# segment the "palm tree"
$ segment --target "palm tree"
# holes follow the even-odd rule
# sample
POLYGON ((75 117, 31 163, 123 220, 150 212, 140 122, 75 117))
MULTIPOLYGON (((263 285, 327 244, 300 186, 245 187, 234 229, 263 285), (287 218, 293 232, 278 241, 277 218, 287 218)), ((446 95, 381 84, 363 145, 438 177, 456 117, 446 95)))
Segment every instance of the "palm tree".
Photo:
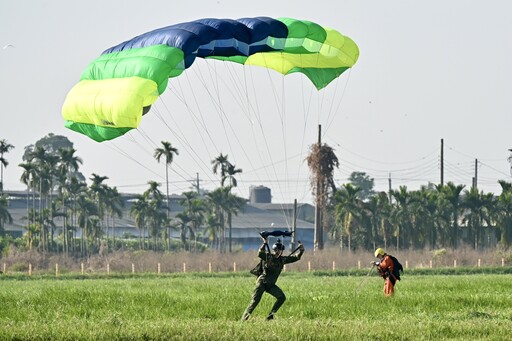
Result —
POLYGON ((311 145, 310 152, 306 159, 311 173, 310 180, 313 193, 315 197, 315 203, 317 211, 315 221, 314 244, 314 248, 323 249, 323 221, 322 217, 328 206, 330 200, 336 189, 333 173, 335 168, 339 167, 339 161, 332 148, 326 144, 321 144, 319 140, 319 143, 311 145))
POLYGON ((154 156, 159 163, 162 157, 165 157, 166 171, 166 188, 167 210, 167 218, 169 219, 170 208, 169 189, 169 184, 168 171, 169 167, 172 163, 175 155, 179 155, 178 149, 173 147, 170 142, 161 141, 163 147, 155 149, 154 156))
POLYGON ((0 199, 0 236, 4 234, 4 227, 6 223, 12 224, 13 220, 11 215, 8 210, 8 200, 6 196, 1 194, 0 199))
POLYGON ((145 230, 146 226, 146 216, 148 212, 149 206, 149 199, 144 195, 135 195, 135 201, 130 208, 130 214, 134 219, 135 225, 139 231, 139 241, 140 249, 144 249, 143 234, 145 230))
POLYGON ((441 193, 439 199, 438 212, 448 219, 448 229, 449 227, 448 236, 452 247, 456 249, 458 244, 459 234, 459 222, 461 207, 461 194, 465 186, 466 185, 456 185, 452 182, 448 182, 445 186, 436 186, 437 191, 441 193), (447 214, 442 213, 447 209, 445 208, 449 206, 447 214))
POLYGON ((405 245, 406 241, 409 242, 413 236, 412 216, 411 211, 412 197, 411 193, 407 191, 407 186, 400 186, 398 190, 391 190, 390 193, 395 200, 392 218, 395 224, 396 249, 399 250, 400 244, 400 238, 401 236, 404 243, 403 247, 407 247, 409 245, 405 245))
POLYGON ((497 216, 498 216, 497 220, 500 227, 501 233, 500 244, 506 249, 508 249, 512 243, 512 183, 500 180, 498 181, 502 188, 502 192, 499 196, 497 200, 497 207, 498 211, 497 216))
POLYGON ((4 154, 9 152, 10 150, 14 148, 14 146, 8 143, 6 139, 1 139, 0 142, 0 195, 3 194, 3 183, 4 185, 3 178, 3 168, 8 166, 8 161, 4 158, 4 154))
POLYGON ((221 152, 221 154, 211 161, 213 167, 212 169, 214 174, 218 174, 218 172, 220 172, 221 182, 221 187, 224 187, 224 183, 226 179, 227 175, 228 165, 230 165, 229 161, 228 160, 228 155, 223 155, 221 152))
MULTIPOLYGON (((105 186, 104 197, 104 205, 109 217, 112 219, 112 244, 115 248, 115 217, 122 218, 122 207, 124 207, 124 202, 121 196, 116 187, 110 188, 112 187, 105 186)), ((108 220, 107 222, 107 228, 106 232, 107 244, 107 253, 108 251, 108 244, 109 246, 108 239, 109 234, 108 231, 108 220)))
POLYGON ((359 193, 362 189, 351 184, 344 184, 336 193, 333 200, 335 207, 336 220, 341 225, 347 236, 349 253, 352 251, 351 240, 354 218, 358 219, 361 215, 361 202, 359 199, 359 193))

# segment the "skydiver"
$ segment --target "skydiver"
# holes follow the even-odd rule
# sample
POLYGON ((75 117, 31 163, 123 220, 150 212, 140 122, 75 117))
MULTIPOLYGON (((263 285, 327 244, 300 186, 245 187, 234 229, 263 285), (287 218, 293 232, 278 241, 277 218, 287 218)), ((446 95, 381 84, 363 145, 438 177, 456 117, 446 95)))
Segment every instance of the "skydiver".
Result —
POLYGON ((386 253, 382 248, 377 248, 375 251, 375 257, 379 259, 379 261, 371 262, 372 265, 376 266, 378 270, 381 277, 384 278, 384 286, 383 290, 386 297, 392 296, 394 293, 394 286, 397 280, 396 276, 394 275, 394 271, 395 265, 391 256, 386 253))
POLYGON ((242 317, 242 321, 248 320, 253 311, 259 303, 264 292, 266 292, 277 298, 266 320, 273 320, 276 313, 286 300, 286 297, 284 293, 276 284, 279 276, 283 268, 284 264, 292 263, 300 260, 302 255, 304 252, 304 247, 299 240, 298 254, 291 254, 287 256, 282 255, 285 247, 278 238, 277 242, 272 247, 272 252, 269 251, 267 238, 261 236, 263 243, 259 250, 258 256, 263 262, 263 270, 256 280, 256 285, 252 294, 251 302, 246 309, 242 317))

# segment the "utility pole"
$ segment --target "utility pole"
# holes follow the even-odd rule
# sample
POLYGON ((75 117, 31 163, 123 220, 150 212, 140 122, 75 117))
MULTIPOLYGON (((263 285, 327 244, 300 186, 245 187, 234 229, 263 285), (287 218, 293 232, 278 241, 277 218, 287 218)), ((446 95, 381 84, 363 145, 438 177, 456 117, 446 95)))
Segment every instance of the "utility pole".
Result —
MULTIPOLYGON (((319 207, 321 203, 321 197, 320 199, 321 191, 321 184, 319 179, 317 179, 316 188, 316 195, 315 202, 316 200, 315 211, 314 234, 314 253, 318 248, 323 249, 322 231, 321 216, 321 208, 319 207)), ((318 151, 320 151, 321 145, 321 125, 318 125, 318 151)))
POLYGON ((391 173, 389 173, 388 182, 388 192, 389 202, 391 203, 392 196, 391 194, 392 188, 392 184, 391 173))
POLYGON ((475 159, 475 163, 474 170, 475 174, 473 180, 473 187, 476 188, 478 187, 478 159, 475 159))
POLYGON ((442 187, 444 184, 444 141, 445 140, 441 139, 441 148, 440 165, 440 183, 442 187))
POLYGON ((291 245, 291 250, 293 250, 295 249, 296 237, 296 233, 297 215, 297 199, 294 199, 293 218, 292 228, 291 245))

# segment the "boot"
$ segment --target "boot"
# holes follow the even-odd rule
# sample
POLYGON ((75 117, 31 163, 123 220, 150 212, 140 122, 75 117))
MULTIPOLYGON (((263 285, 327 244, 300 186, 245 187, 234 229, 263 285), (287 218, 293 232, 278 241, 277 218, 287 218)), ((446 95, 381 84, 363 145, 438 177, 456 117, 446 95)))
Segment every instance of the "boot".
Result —
POLYGON ((274 319, 274 313, 272 312, 267 316, 266 320, 269 321, 274 319))

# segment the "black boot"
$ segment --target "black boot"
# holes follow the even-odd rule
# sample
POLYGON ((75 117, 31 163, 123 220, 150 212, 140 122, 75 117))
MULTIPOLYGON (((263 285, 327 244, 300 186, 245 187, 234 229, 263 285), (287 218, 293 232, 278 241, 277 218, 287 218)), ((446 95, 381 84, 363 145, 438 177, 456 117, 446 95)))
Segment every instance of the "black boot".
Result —
POLYGON ((266 319, 267 321, 275 319, 274 318, 274 314, 272 311, 267 317, 266 319))

